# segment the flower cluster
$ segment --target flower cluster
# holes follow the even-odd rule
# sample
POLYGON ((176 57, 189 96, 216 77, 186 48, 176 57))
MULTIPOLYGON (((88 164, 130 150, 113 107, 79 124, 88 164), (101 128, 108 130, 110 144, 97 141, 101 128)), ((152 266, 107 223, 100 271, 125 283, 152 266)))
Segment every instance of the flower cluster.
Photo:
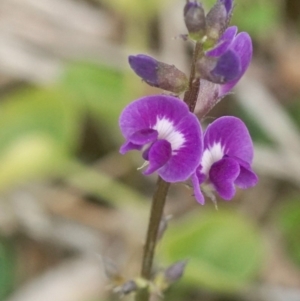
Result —
POLYGON ((208 113, 237 83, 249 66, 252 56, 252 44, 250 36, 245 32, 239 33, 236 26, 228 27, 232 13, 233 5, 233 0, 218 0, 209 12, 205 15, 202 5, 195 0, 187 0, 184 10, 184 18, 188 32, 187 37, 195 41, 201 47, 196 64, 196 77, 192 81, 199 80, 200 88, 194 114, 189 106, 179 98, 179 94, 190 89, 187 76, 173 65, 168 65, 149 56, 141 54, 129 57, 129 63, 132 69, 148 84, 173 93, 173 95, 154 95, 141 98, 129 104, 121 114, 119 122, 121 131, 126 140, 119 151, 123 154, 131 150, 137 150, 142 152, 142 156, 145 161, 141 168, 145 168, 143 174, 147 175, 157 172, 162 179, 171 183, 190 180, 193 186, 195 198, 200 204, 204 204, 204 194, 214 199, 215 192, 225 200, 231 200, 235 194, 235 186, 244 189, 252 187, 257 184, 257 177, 251 168, 253 157, 253 144, 246 126, 238 117, 226 116, 217 119, 208 126, 203 134, 198 116, 202 117, 208 113))

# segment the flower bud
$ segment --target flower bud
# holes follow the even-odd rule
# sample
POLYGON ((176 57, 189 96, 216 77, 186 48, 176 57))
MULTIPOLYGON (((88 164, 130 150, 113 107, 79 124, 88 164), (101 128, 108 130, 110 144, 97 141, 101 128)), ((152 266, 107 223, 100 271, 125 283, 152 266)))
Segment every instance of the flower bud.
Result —
POLYGON ((121 286, 120 287, 118 292, 122 295, 126 295, 135 291, 139 288, 138 287, 135 281, 131 280, 130 280, 126 282, 121 286))
POLYGON ((140 77, 147 83, 151 86, 156 87, 172 92, 176 94, 180 94, 186 90, 188 85, 188 81, 187 76, 173 65, 165 64, 167 63, 160 62, 151 57, 147 55, 140 54, 135 56, 129 56, 129 64, 136 74, 140 77))
POLYGON ((172 283, 180 279, 183 275, 187 262, 187 260, 182 260, 184 261, 179 261, 170 266, 165 270, 164 275, 167 282, 171 284, 172 283))
POLYGON ((200 78, 202 78, 217 84, 224 84, 228 82, 232 81, 239 77, 241 73, 241 64, 240 59, 236 53, 231 50, 227 50, 224 54, 217 58, 205 56, 197 62, 197 67, 200 78))
POLYGON ((196 40, 200 40, 205 34, 206 25, 205 14, 204 10, 201 4, 196 1, 192 1, 188 0, 184 8, 184 20, 189 33, 189 35, 192 39, 196 40))
POLYGON ((219 0, 211 9, 208 13, 206 17, 206 36, 207 38, 203 46, 205 50, 207 50, 215 46, 219 39, 222 35, 228 26, 232 15, 233 4, 233 0, 219 0))
POLYGON ((224 3, 219 0, 211 9, 208 13, 206 18, 207 26, 207 32, 208 41, 213 45, 217 42, 224 31, 226 29, 228 14, 224 3))
POLYGON ((233 5, 233 0, 220 0, 221 3, 223 3, 226 9, 227 13, 227 14, 230 18, 231 16, 233 5))

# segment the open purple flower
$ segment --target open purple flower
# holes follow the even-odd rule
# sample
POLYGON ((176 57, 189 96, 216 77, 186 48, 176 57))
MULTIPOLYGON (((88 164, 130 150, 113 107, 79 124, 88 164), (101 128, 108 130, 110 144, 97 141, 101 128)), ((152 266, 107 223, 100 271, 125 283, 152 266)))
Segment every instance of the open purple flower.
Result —
POLYGON ((198 120, 194 114, 190 112, 187 105, 176 97, 161 95, 154 95, 141 98, 129 104, 122 112, 119 121, 120 128, 126 141, 120 149, 120 153, 124 154, 128 151, 133 150, 138 150, 142 151, 142 156, 146 161, 143 167, 147 166, 146 170, 142 173, 148 175, 156 171, 165 181, 172 182, 184 181, 190 177, 195 171, 200 162, 203 147, 201 126, 198 120))
POLYGON ((200 93, 201 99, 198 99, 195 111, 203 114, 208 111, 223 97, 234 87, 246 71, 252 59, 252 42, 250 36, 245 32, 237 33, 237 26, 230 26, 223 34, 214 48, 206 52, 206 56, 201 60, 198 65, 201 77, 200 93))
POLYGON ((200 204, 204 204, 204 198, 199 186, 202 183, 209 192, 216 192, 225 200, 231 200, 235 194, 235 185, 243 189, 247 189, 256 185, 258 178, 251 168, 253 157, 253 144, 248 131, 244 123, 238 118, 230 116, 226 116, 217 119, 207 127, 204 136, 204 149, 200 165, 192 176, 192 180, 195 196, 197 200, 200 204))

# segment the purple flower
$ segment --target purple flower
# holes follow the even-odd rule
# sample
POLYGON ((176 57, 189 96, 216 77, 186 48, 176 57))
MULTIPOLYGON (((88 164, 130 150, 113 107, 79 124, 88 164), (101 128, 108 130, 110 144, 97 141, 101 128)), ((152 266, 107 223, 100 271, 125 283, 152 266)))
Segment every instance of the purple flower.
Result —
POLYGON ((143 174, 148 175, 156 171, 165 181, 172 182, 184 181, 190 177, 195 171, 200 162, 203 147, 201 126, 198 120, 194 114, 190 112, 187 105, 176 97, 161 95, 154 95, 141 98, 129 104, 122 112, 119 121, 120 128, 126 141, 120 149, 120 153, 123 154, 131 150, 138 150, 142 151, 142 156, 146 161, 143 167, 148 166, 143 174))
POLYGON ((209 193, 216 191, 224 200, 231 200, 235 194, 235 185, 243 189, 247 189, 256 185, 258 178, 251 168, 251 164, 253 159, 253 144, 248 131, 244 123, 238 118, 230 116, 226 116, 217 119, 207 127, 204 136, 204 149, 200 165, 192 176, 192 181, 194 188, 195 197, 200 204, 204 204, 204 198, 199 185, 203 183, 209 193))
POLYGON ((205 114, 223 97, 234 87, 246 71, 252 59, 252 42, 250 36, 245 32, 237 33, 237 29, 236 25, 231 27, 227 28, 217 44, 214 48, 206 52, 206 56, 200 61, 198 66, 200 73, 206 79, 201 79, 200 91, 199 95, 202 99, 198 99, 195 111, 198 113, 205 114))

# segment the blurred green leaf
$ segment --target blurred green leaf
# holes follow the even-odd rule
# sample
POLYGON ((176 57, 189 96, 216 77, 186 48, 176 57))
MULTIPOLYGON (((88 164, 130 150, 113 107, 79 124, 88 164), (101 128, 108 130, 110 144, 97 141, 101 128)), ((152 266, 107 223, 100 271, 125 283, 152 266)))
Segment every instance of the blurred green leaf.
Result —
POLYGON ((169 262, 173 262, 184 259, 190 259, 183 279, 189 284, 198 286, 201 285, 211 289, 228 292, 239 288, 255 276, 258 272, 262 261, 263 251, 263 243, 258 231, 253 225, 245 220, 245 218, 233 213, 219 211, 207 214, 200 218, 198 214, 194 214, 173 226, 167 233, 161 247, 162 256, 169 262))
POLYGON ((256 38, 265 37, 275 28, 278 23, 280 14, 280 5, 277 0, 249 0, 245 1, 238 1, 234 13, 233 17, 232 24, 238 24, 240 31, 247 31, 251 35, 256 38))
POLYGON ((103 1, 113 9, 122 15, 123 15, 128 18, 139 18, 148 19, 152 17, 162 6, 163 5, 171 1, 172 0, 151 0, 147 1, 133 0, 101 0, 103 1))
POLYGON ((4 297, 10 292, 13 287, 14 283, 14 253, 11 244, 8 243, 1 239, 0 240, 0 300, 4 300, 4 297))
POLYGON ((66 93, 52 89, 27 89, 12 95, 0 105, 0 189, 4 189, 10 186, 36 176, 43 175, 60 168, 63 158, 74 151, 77 144, 80 121, 80 116, 79 111, 75 104, 66 93))
POLYGON ((287 245, 287 250, 291 257, 296 263, 300 265, 300 239, 299 235, 300 231, 300 204, 299 199, 293 201, 287 202, 282 206, 280 207, 280 211, 278 215, 278 219, 279 227, 283 234, 287 245))
MULTIPOLYGON (((274 27, 279 23, 281 5, 278 0, 245 0, 241 1, 235 1, 235 5, 234 9, 233 18, 231 22, 232 25, 237 25, 240 31, 247 31, 251 36, 255 38, 265 37, 271 32, 269 31, 274 31, 274 27)), ((204 2, 208 8, 212 6, 217 0, 204 0, 204 2)))
POLYGON ((127 102, 123 92, 123 81, 124 77, 122 73, 106 66, 98 66, 90 63, 78 62, 69 65, 62 80, 62 87, 71 93, 81 105, 85 106, 95 119, 107 125, 108 131, 115 131, 118 126, 118 118, 121 111, 127 102))

